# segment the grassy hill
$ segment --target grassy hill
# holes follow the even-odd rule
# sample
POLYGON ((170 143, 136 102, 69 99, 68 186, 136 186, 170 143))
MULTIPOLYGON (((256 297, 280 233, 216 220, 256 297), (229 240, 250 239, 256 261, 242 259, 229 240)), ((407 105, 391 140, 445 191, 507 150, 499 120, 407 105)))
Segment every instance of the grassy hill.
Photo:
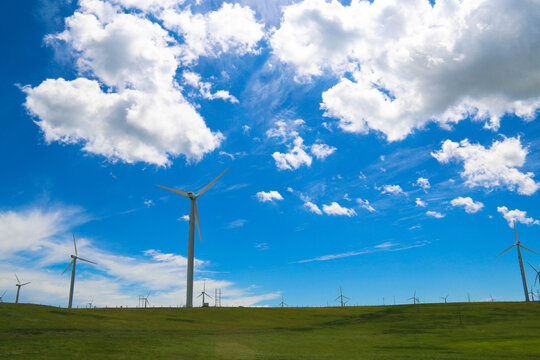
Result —
POLYGON ((82 309, 70 310, 27 304, 0 304, 0 359, 59 359, 63 358, 84 359, 534 359, 540 358, 540 303, 502 303, 462 303, 332 308, 206 308, 185 309, 181 308, 131 309, 82 309))

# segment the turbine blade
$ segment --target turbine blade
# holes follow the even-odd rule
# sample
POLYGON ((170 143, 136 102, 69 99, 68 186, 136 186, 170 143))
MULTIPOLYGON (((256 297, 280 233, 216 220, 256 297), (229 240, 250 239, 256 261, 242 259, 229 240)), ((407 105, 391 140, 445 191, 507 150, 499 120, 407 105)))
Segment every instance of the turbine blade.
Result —
POLYGON ((62 275, 70 268, 74 261, 73 259, 62 273, 62 275))
POLYGON ((497 256, 500 256, 511 249, 515 246, 517 245, 515 244, 514 244, 500 254, 497 256))
POLYGON ((194 211, 195 219, 197 226, 199 234, 201 244, 202 242, 202 238, 200 226, 198 211, 196 199, 194 201, 194 211))
POLYGON ((520 246, 525 249, 538 255, 540 255, 540 254, 524 246, 520 244, 519 246, 520 246))
POLYGON ((77 250, 75 238, 74 233, 73 234, 73 239, 74 243, 75 255, 76 256, 78 255, 77 250))
POLYGON ((20 281, 17 275, 15 274, 14 274, 17 280, 18 284, 20 284, 20 281))
POLYGON ((532 264, 528 263, 533 269, 534 271, 538 273, 538 269, 537 271, 536 269, 532 264))
POLYGON ((334 301, 338 300, 340 297, 339 295, 334 301))
POLYGON ((202 293, 198 295, 197 298, 201 297, 203 294, 202 293))
POLYGON ((22 286, 32 283, 30 282, 28 282, 26 283, 20 285, 22 286))
POLYGON ((172 192, 174 192, 181 195, 189 198, 188 194, 185 192, 178 190, 170 188, 156 184, 156 186, 163 188, 172 192))
POLYGON ((7 291, 8 290, 4 291, 5 292, 1 295, 3 296, 0 296, 1 299, 6 293, 7 291))
POLYGON ((97 265, 97 263, 91 261, 80 257, 77 257, 77 259, 78 259, 85 262, 91 263, 97 265))
POLYGON ((196 196, 197 197, 198 197, 208 190, 224 173, 229 169, 227 168, 218 176, 210 183, 199 192, 196 196))
POLYGON ((213 298, 213 297, 206 293, 205 293, 207 297, 212 298, 213 298))

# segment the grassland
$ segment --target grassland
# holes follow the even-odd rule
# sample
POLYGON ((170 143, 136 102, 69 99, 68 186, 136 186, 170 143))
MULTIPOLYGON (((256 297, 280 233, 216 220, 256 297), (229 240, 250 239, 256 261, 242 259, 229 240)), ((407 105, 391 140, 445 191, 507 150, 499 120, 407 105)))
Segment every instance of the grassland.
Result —
POLYGON ((7 359, 290 359, 540 359, 540 303, 501 303, 425 304, 411 305, 332 308, 202 308, 188 309, 165 308, 147 309, 82 309, 70 310, 27 304, 0 304, 0 358, 7 359))

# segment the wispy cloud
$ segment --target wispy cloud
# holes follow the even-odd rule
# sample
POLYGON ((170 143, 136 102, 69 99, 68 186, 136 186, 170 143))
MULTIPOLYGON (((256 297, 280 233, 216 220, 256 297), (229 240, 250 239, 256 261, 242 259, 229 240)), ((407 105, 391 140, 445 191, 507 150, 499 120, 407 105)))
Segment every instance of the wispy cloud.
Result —
POLYGON ((355 256, 377 252, 386 251, 400 251, 424 246, 429 244, 429 241, 421 241, 406 245, 396 243, 386 242, 376 245, 372 247, 359 250, 346 252, 342 253, 325 255, 314 258, 297 261, 296 263, 303 263, 319 261, 326 261, 355 256))

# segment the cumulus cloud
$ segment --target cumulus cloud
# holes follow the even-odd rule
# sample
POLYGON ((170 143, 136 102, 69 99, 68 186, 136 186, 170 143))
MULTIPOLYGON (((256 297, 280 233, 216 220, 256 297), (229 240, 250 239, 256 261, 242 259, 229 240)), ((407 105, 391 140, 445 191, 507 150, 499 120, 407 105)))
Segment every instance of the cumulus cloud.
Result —
POLYGON ((471 197, 458 197, 450 201, 452 206, 456 207, 457 206, 462 206, 464 207, 466 212, 469 213, 475 213, 479 211, 484 207, 483 203, 478 201, 478 202, 473 201, 471 197))
POLYGON ((189 221, 190 218, 188 214, 180 216, 180 217, 176 220, 189 221))
POLYGON ((82 6, 70 17, 66 19, 66 28, 62 33, 49 37, 49 42, 64 42, 73 50, 80 76, 74 80, 48 79, 36 87, 25 86, 26 100, 24 104, 29 113, 37 118, 36 123, 42 131, 47 142, 78 143, 83 145, 83 150, 90 153, 101 155, 112 161, 119 160, 129 163, 142 162, 164 166, 169 164, 171 157, 183 155, 189 160, 197 160, 220 145, 224 135, 210 130, 194 107, 182 95, 175 77, 180 49, 173 38, 158 24, 144 17, 114 9, 106 11, 95 6, 82 6))
POLYGON ((502 214, 504 218, 508 223, 509 227, 513 227, 515 221, 527 225, 535 224, 533 225, 540 225, 540 221, 535 219, 531 217, 527 217, 527 212, 518 209, 510 210, 505 206, 497 207, 497 211, 502 214))
POLYGON ((324 160, 327 157, 333 153, 338 149, 335 147, 324 144, 313 144, 311 147, 311 153, 318 159, 324 160))
POLYGON ((380 189, 382 194, 405 194, 400 185, 383 185, 382 188, 378 188, 380 189))
POLYGON ((359 198, 356 200, 360 207, 369 211, 370 212, 375 212, 376 210, 372 207, 367 199, 363 199, 359 198))
POLYGON ((202 56, 211 57, 216 57, 226 52, 231 52, 241 55, 257 53, 257 43, 264 37, 264 24, 257 22, 254 11, 248 6, 237 5, 224 2, 219 10, 209 12, 205 14, 193 14, 190 9, 181 11, 171 8, 161 12, 159 16, 165 26, 184 38, 184 43, 180 47, 180 56, 184 63, 192 63, 202 56))
POLYGON ((437 218, 438 219, 446 217, 444 216, 446 215, 439 213, 441 212, 433 211, 427 211, 426 214, 427 215, 431 217, 437 218))
POLYGON ((257 192, 255 196, 261 202, 272 202, 275 200, 283 200, 283 199, 282 195, 277 191, 273 190, 268 192, 262 191, 257 192))
POLYGON ((502 115, 510 113, 527 120, 532 119, 540 105, 540 69, 532 59, 540 58, 540 30, 536 25, 540 20, 540 14, 536 0, 523 0, 517 8, 512 0, 458 0, 436 1, 433 6, 426 0, 351 1, 349 5, 343 5, 340 1, 304 0, 283 8, 282 22, 269 40, 274 52, 280 60, 293 66, 300 80, 329 73, 342 77, 338 83, 322 95, 322 106, 326 116, 338 119, 340 127, 346 132, 365 133, 372 130, 382 133, 390 141, 403 139, 415 129, 423 128, 430 120, 446 126, 468 118, 486 122, 487 127, 497 129, 502 115))
POLYGON ((323 205, 323 212, 327 214, 328 215, 345 216, 352 217, 352 216, 356 216, 356 213, 354 209, 348 208, 342 206, 336 202, 332 202, 331 204, 327 205, 323 205))
POLYGON ((425 191, 427 191, 431 186, 429 181, 427 178, 419 177, 416 182, 416 185, 423 189, 425 191))
POLYGON ((219 99, 233 103, 239 103, 238 99, 227 91, 223 90, 219 90, 216 92, 212 93, 211 88, 212 88, 212 84, 208 82, 201 81, 201 77, 199 74, 189 71, 184 71, 183 76, 185 83, 199 90, 199 93, 203 98, 211 100, 219 99))
POLYGON ((422 198, 416 198, 416 202, 415 200, 416 206, 422 207, 426 207, 427 205, 428 204, 424 201, 420 199, 422 198))
POLYGON ((322 211, 320 209, 317 205, 310 201, 306 201, 304 204, 304 205, 309 211, 318 215, 322 215, 322 211))
POLYGON ((467 139, 463 140, 459 143, 448 140, 444 141, 440 150, 431 154, 441 163, 447 163, 453 160, 462 161, 464 169, 460 174, 462 178, 466 179, 466 184, 471 187, 482 187, 490 190, 494 188, 505 187, 512 191, 516 191, 520 194, 527 195, 531 195, 537 191, 540 185, 533 180, 534 173, 529 172, 525 174, 516 169, 524 165, 528 150, 522 146, 519 138, 505 138, 501 141, 495 141, 488 149, 479 144, 470 144, 467 139))
POLYGON ((305 121, 301 119, 297 119, 293 120, 280 120, 276 121, 273 128, 267 130, 266 134, 268 138, 275 138, 279 139, 283 141, 294 139, 299 137, 299 131, 305 126, 305 121))
POLYGON ((312 161, 312 157, 305 151, 307 148, 303 143, 303 139, 300 137, 296 137, 293 142, 292 148, 286 153, 274 152, 272 155, 275 161, 276 165, 279 170, 292 170, 298 169, 301 165, 311 166, 312 161))

